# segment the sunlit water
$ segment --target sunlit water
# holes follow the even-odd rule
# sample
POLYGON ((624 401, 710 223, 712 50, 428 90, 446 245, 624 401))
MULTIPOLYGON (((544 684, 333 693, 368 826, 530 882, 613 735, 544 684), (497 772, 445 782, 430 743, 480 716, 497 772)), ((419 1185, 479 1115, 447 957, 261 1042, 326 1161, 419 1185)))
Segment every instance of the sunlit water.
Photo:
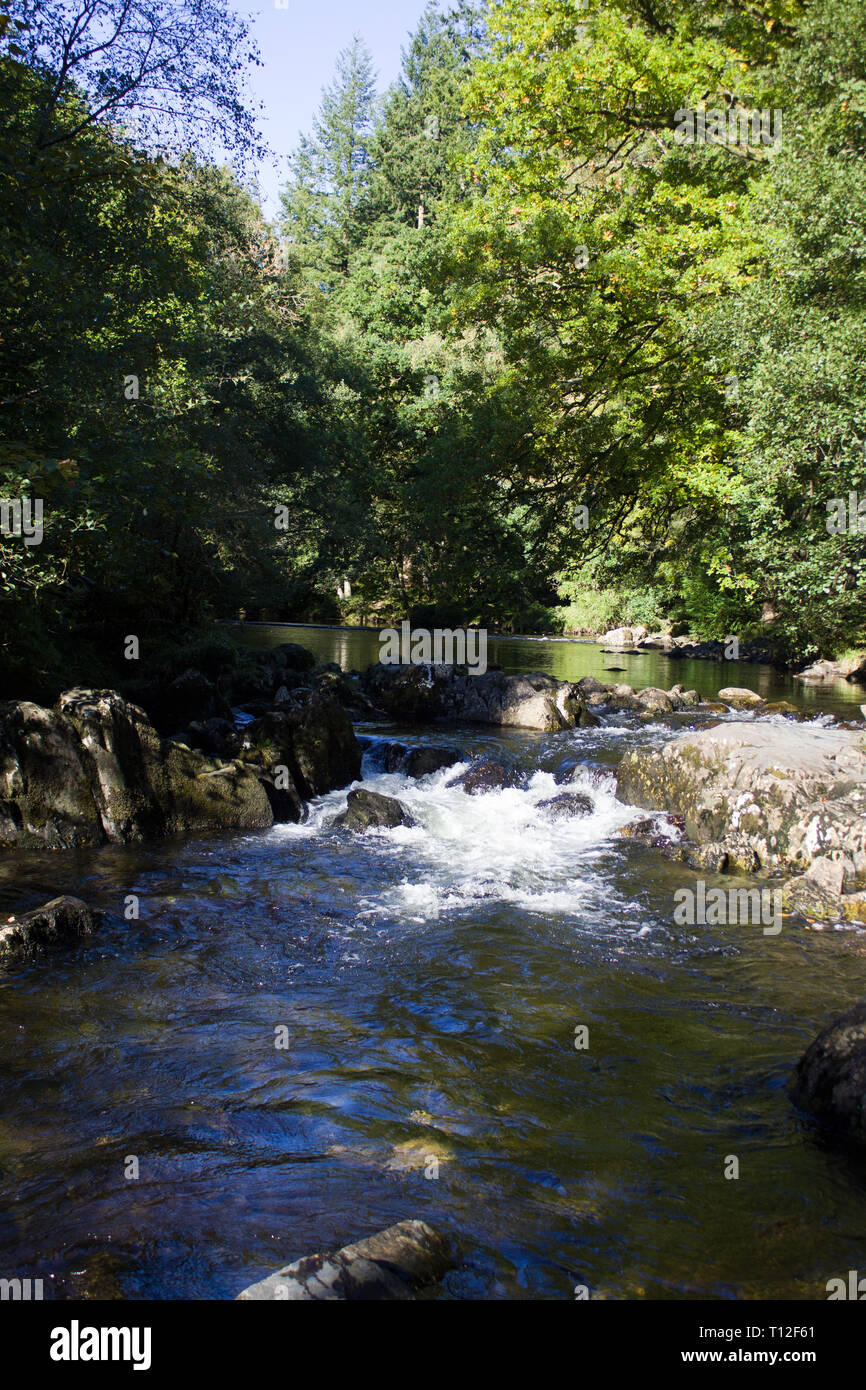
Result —
MULTIPOLYGON (((57 1296, 227 1298, 290 1259, 346 1243, 409 1216, 428 1218, 461 1241, 464 1265, 427 1297, 572 1298, 577 1284, 608 1298, 826 1297, 826 1280, 862 1265, 866 1218, 866 1162, 825 1143, 791 1107, 784 1089, 794 1061, 819 1027, 865 992, 862 931, 812 931, 789 920, 776 938, 755 927, 675 926, 672 894, 696 875, 616 832, 639 813, 615 801, 613 771, 623 748, 673 737, 671 729, 616 727, 551 734, 437 728, 434 738, 464 751, 503 751, 526 771, 526 788, 472 797, 448 784, 458 767, 415 782, 378 772, 376 743, 365 754, 365 785, 400 798, 419 825, 358 835, 332 826, 346 792, 319 799, 305 825, 83 853, 6 855, 0 864, 0 907, 19 909, 71 890, 107 913, 95 943, 1 978, 0 987, 0 1277, 43 1277, 57 1296), (592 815, 556 822, 538 803, 567 789, 591 796, 592 815), (125 895, 139 895, 140 920, 123 920, 125 895), (577 1026, 589 1027, 589 1048, 574 1049, 577 1026), (739 1180, 725 1180, 728 1156, 739 1158, 739 1180), (139 1161, 138 1180, 123 1176, 131 1155, 139 1161)), ((361 733, 424 742, 430 733, 363 727, 361 733)))
MULTIPOLYGON (((588 674, 608 683, 625 682, 638 689, 653 685, 667 689, 678 683, 686 689, 697 689, 705 699, 713 699, 720 688, 736 686, 754 690, 767 700, 789 700, 814 713, 830 711, 860 718, 858 703, 866 698, 865 687, 845 681, 810 683, 795 680, 792 674, 766 665, 736 661, 673 658, 658 650, 612 651, 589 639, 507 637, 490 634, 487 639, 487 662, 510 673, 542 671, 560 680, 576 681, 588 674)), ((362 670, 379 660, 381 645, 379 632, 374 629, 252 623, 225 625, 225 630, 242 643, 265 648, 287 641, 300 643, 315 653, 320 661, 335 661, 346 670, 362 670)))

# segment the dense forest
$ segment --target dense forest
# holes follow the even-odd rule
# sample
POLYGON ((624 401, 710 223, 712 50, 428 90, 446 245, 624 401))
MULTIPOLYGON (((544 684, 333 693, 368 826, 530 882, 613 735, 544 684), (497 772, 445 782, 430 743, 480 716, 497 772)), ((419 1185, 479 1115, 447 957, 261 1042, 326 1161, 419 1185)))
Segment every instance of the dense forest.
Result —
POLYGON ((405 49, 401 78, 381 97, 362 38, 345 46, 310 133, 292 155, 277 222, 262 216, 251 171, 262 154, 243 74, 259 57, 243 22, 220 0, 0 0, 0 457, 3 503, 0 586, 3 693, 20 695, 78 678, 115 680, 129 634, 155 652, 200 635, 210 621, 263 610, 292 621, 477 623, 504 631, 599 632, 619 622, 676 625, 699 636, 767 636, 786 660, 836 654, 865 641, 866 557, 857 495, 866 482, 866 0, 678 0, 501 0, 488 6, 429 7, 405 49))

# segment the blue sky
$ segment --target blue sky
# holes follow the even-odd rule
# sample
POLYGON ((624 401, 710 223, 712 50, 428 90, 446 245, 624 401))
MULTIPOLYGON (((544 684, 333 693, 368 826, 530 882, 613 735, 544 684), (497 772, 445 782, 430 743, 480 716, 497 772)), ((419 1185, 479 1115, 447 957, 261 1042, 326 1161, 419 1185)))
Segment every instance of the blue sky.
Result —
POLYGON ((278 191, 286 176, 286 158, 295 146, 300 133, 309 131, 323 91, 333 78, 336 57, 357 31, 365 40, 378 74, 378 89, 383 90, 399 75, 401 53, 426 6, 426 0, 288 0, 286 8, 277 8, 275 0, 230 0, 231 8, 250 19, 264 65, 250 70, 249 91, 254 101, 264 105, 260 128, 279 161, 276 169, 269 162, 259 169, 260 188, 266 214, 274 217, 278 208, 278 191))

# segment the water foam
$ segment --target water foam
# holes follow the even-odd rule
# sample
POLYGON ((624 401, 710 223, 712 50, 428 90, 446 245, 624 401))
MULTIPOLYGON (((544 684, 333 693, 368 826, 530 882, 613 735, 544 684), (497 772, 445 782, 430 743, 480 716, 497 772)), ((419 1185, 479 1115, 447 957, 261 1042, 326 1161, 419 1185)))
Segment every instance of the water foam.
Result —
MULTIPOLYGON (((419 923, 487 901, 513 905, 533 913, 586 916, 587 910, 610 910, 616 897, 617 915, 633 906, 613 888, 603 870, 606 858, 611 862, 615 832, 641 813, 617 801, 613 775, 579 769, 570 783, 560 786, 550 772, 535 771, 524 789, 500 789, 472 796, 450 782, 469 766, 464 762, 418 780, 399 773, 379 773, 353 785, 399 799, 417 822, 416 826, 367 831, 363 838, 371 853, 393 865, 392 876, 385 872, 382 885, 361 899, 361 909, 374 914, 397 915, 419 923), (591 814, 555 819, 539 803, 556 796, 575 792, 590 798, 591 814)), ((346 790, 322 797, 310 807, 309 819, 302 825, 277 827, 271 834, 291 838, 327 835, 335 816, 346 806, 346 790)))

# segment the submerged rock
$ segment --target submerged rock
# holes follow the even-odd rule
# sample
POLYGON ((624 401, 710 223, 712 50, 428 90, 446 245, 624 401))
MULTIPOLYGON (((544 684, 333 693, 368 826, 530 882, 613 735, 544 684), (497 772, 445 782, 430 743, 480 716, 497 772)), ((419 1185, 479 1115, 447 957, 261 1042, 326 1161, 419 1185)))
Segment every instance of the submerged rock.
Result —
POLYGON ((346 810, 334 820, 333 825, 356 830, 365 830, 371 828, 393 828, 399 826, 413 827, 417 823, 399 801, 393 798, 362 788, 349 791, 346 810))
MULTIPOLYGON (((670 858, 681 858, 683 849, 661 820, 653 818, 643 818, 626 824, 616 832, 618 837, 632 841, 648 847, 660 849, 670 858)), ((676 822, 677 818, 666 816, 665 820, 676 822)))
POLYGON ((525 784, 525 778, 517 769, 507 766, 494 757, 485 757, 476 762, 465 772, 446 784, 450 787, 460 787, 469 795, 477 795, 491 791, 509 788, 522 788, 525 784))
POLYGON ((804 874, 792 878, 785 883, 781 890, 783 907, 804 917, 819 921, 836 922, 843 920, 866 921, 866 891, 843 892, 845 870, 843 860, 822 856, 813 860, 804 874))
POLYGON ((464 760, 464 755, 460 750, 438 745, 423 745, 416 747, 393 741, 381 742, 372 749, 370 761, 374 766, 388 773, 398 772, 413 778, 420 778, 464 760))
POLYGON ((642 818, 631 822, 619 828, 616 833, 618 837, 649 842, 658 834, 658 824, 656 820, 651 818, 642 818))
POLYGON ((788 701, 781 700, 764 704, 761 712, 766 715, 780 715, 801 721, 805 719, 806 717, 803 711, 799 709, 788 701))
POLYGON ((789 1095, 794 1104, 814 1117, 828 1128, 866 1142, 866 1000, 862 1000, 832 1021, 810 1045, 800 1059, 789 1087, 789 1095))
POLYGON ((316 1254, 294 1262, 265 1279, 248 1287, 238 1295, 238 1300, 339 1301, 411 1300, 416 1289, 440 1281, 457 1263, 457 1254, 450 1241, 427 1222, 412 1220, 402 1222, 366 1239, 328 1254, 316 1254))
POLYGON ((592 814, 594 810, 594 803, 588 795, 581 793, 563 793, 556 796, 543 800, 538 803, 537 809, 544 812, 549 818, 555 820, 570 819, 576 817, 584 817, 592 814))
POLYGON ((389 774, 394 773, 401 769, 403 763, 409 751, 408 745, 394 741, 389 741, 376 750, 376 760, 380 763, 382 770, 389 774))
POLYGON ((0 964, 29 959, 48 951, 75 944, 93 935, 97 921, 90 908, 80 899, 69 896, 61 896, 50 901, 38 908, 22 914, 8 917, 5 922, 0 922, 0 964))
POLYGON ((407 751, 400 763, 399 770, 413 778, 419 778, 441 770, 462 761, 464 756, 460 750, 438 745, 424 745, 407 751))

